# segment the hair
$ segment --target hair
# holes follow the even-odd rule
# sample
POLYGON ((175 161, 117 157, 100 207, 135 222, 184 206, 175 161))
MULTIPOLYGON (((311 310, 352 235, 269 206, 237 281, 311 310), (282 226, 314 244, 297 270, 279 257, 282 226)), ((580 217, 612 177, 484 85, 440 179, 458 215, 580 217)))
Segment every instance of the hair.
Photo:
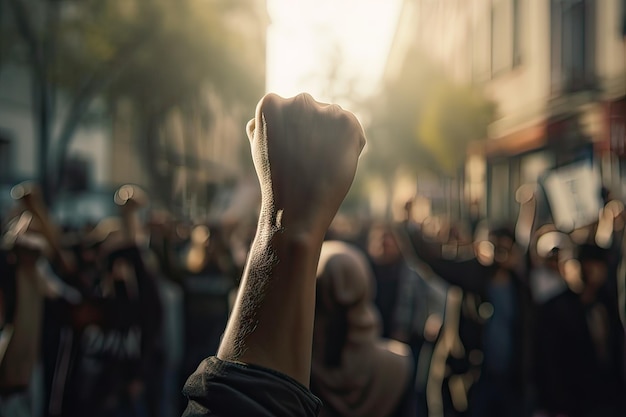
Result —
POLYGON ((508 238, 515 242, 515 236, 514 229, 508 225, 495 225, 489 232, 489 234, 494 236, 497 238, 508 238))
POLYGON ((587 261, 606 261, 607 259, 608 251, 596 245, 586 243, 579 246, 578 255, 578 259, 580 262, 587 261))

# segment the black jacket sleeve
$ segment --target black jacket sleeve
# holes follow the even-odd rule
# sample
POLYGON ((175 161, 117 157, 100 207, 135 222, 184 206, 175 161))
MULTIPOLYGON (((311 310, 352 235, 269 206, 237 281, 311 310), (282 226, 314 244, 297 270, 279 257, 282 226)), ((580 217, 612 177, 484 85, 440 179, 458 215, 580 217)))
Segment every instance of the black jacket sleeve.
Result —
POLYGON ((224 361, 213 356, 204 360, 186 382, 183 392, 188 399, 188 405, 183 415, 185 417, 208 416, 231 417, 251 416, 258 417, 316 417, 321 409, 321 401, 310 392, 306 387, 289 377, 276 371, 258 366, 224 361))

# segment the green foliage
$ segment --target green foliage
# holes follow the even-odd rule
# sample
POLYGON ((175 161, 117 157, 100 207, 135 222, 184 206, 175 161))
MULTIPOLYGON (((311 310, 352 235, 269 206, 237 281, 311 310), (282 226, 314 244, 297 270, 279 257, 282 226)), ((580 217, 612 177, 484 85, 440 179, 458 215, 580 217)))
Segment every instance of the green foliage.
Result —
POLYGON ((254 0, 0 0, 0 65, 15 64, 28 67, 33 76, 35 127, 42 156, 40 162, 40 181, 53 196, 72 139, 78 126, 86 120, 90 106, 96 98, 112 104, 122 97, 134 103, 140 123, 161 123, 168 111, 195 101, 207 87, 216 93, 225 104, 253 109, 264 87, 264 68, 259 68, 257 56, 264 50, 263 39, 245 33, 246 27, 232 16, 256 18, 254 0), (66 109, 61 120, 55 119, 55 97, 63 97, 66 109), (61 126, 56 137, 52 132, 53 120, 61 126), (46 149, 56 150, 49 159, 46 149))
POLYGON ((257 95, 262 86, 241 53, 245 48, 244 41, 236 29, 228 26, 226 17, 233 7, 241 7, 222 0, 108 0, 104 2, 97 0, 85 0, 65 5, 58 30, 58 60, 54 73, 55 81, 65 89, 78 92, 92 75, 104 71, 115 74, 105 93, 111 98, 128 97, 142 105, 161 110, 178 103, 194 93, 204 83, 212 83, 226 98, 243 97, 253 94, 257 95))
POLYGON ((416 174, 424 170, 430 171, 446 177, 455 177, 464 160, 467 146, 471 141, 485 138, 487 127, 492 118, 494 106, 472 87, 453 82, 444 71, 418 51, 414 51, 407 56, 398 76, 385 85, 381 95, 377 97, 371 107, 372 115, 372 122, 368 129, 370 149, 367 156, 367 163, 371 172, 388 178, 400 167, 416 174))
POLYGON ((207 0, 62 0, 54 1, 2 0, 0 19, 0 65, 11 63, 28 66, 42 78, 41 82, 49 91, 60 90, 70 103, 74 101, 83 106, 96 96, 114 100, 120 97, 130 98, 143 109, 162 112, 189 99, 203 86, 209 84, 227 101, 253 103, 263 91, 264 68, 256 68, 250 52, 260 45, 250 45, 241 32, 241 24, 232 23, 231 15, 253 13, 251 1, 207 0))
POLYGON ((487 134, 487 127, 492 118, 494 107, 477 92, 468 86, 458 85, 447 82, 441 82, 434 87, 429 105, 424 108, 419 118, 419 122, 415 127, 417 137, 434 158, 437 163, 440 172, 447 176, 453 177, 464 164, 467 146, 470 142, 486 138, 487 134))

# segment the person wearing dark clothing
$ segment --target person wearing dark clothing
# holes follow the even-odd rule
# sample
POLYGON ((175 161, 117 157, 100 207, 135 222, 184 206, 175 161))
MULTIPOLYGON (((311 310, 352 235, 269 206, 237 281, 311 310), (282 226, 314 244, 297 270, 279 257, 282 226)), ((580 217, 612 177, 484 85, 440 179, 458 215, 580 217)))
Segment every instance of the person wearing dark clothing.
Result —
POLYGON ((459 358, 451 357, 448 362, 453 374, 480 374, 475 383, 468 391, 469 399, 469 415, 481 417, 498 416, 521 416, 523 402, 531 378, 525 370, 529 365, 532 305, 529 287, 524 279, 518 275, 519 249, 516 245, 513 232, 506 227, 497 227, 490 231, 488 245, 492 250, 491 259, 484 260, 477 257, 461 261, 447 260, 437 255, 436 245, 423 239, 419 234, 411 234, 414 248, 436 274, 452 285, 457 286, 463 290, 463 305, 459 319, 458 332, 466 354, 459 358), (481 354, 482 361, 478 362, 469 356, 472 352, 481 354))
POLYGON ((161 305, 154 278, 144 265, 139 247, 119 248, 107 256, 107 265, 100 283, 100 293, 86 297, 78 304, 63 303, 59 308, 61 322, 57 360, 55 364, 51 397, 48 409, 50 415, 77 416, 87 415, 100 416, 113 416, 123 412, 144 412, 151 416, 159 415, 154 406, 159 400, 153 396, 160 377, 159 371, 162 354, 161 335, 162 312, 161 305))
POLYGON ((162 332, 162 306, 155 275, 145 263, 146 254, 139 239, 140 229, 136 211, 145 201, 143 192, 134 186, 122 186, 116 194, 114 199, 121 208, 121 221, 113 218, 104 219, 94 229, 81 237, 84 244, 76 245, 70 268, 57 268, 64 282, 77 284, 81 295, 75 300, 57 298, 48 300, 46 310, 44 373, 46 387, 45 412, 47 416, 120 416, 126 413, 144 413, 152 417, 160 415, 159 399, 161 395, 163 353, 162 332))
POLYGON ((407 238, 406 224, 396 224, 379 222, 373 225, 369 230, 366 247, 376 284, 375 303, 381 315, 382 337, 389 338, 405 343, 410 347, 416 367, 416 375, 414 386, 417 415, 428 414, 427 391, 432 380, 429 376, 433 362, 434 349, 441 330, 441 323, 444 316, 447 285, 444 281, 430 272, 423 262, 416 257, 407 238))
POLYGON ((0 238, 0 417, 27 416, 30 412, 32 405, 32 399, 29 392, 33 373, 39 357, 42 325, 44 292, 40 272, 37 267, 45 248, 45 242, 38 231, 33 226, 32 217, 29 212, 25 212, 10 221, 6 231, 0 238))
POLYGON ((316 270, 324 237, 354 179, 359 155, 365 144, 364 132, 356 117, 338 106, 318 103, 309 94, 301 94, 289 100, 270 93, 259 101, 254 119, 247 124, 253 160, 261 188, 261 207, 256 236, 252 245, 237 297, 216 357, 206 360, 187 381, 183 391, 189 400, 185 416, 290 416, 315 416, 319 411, 319 403, 307 388, 310 380, 315 304, 316 270))
POLYGON ((384 224, 375 224, 369 231, 367 242, 367 252, 375 280, 375 303, 380 314, 382 327, 382 338, 394 338, 405 342, 408 338, 407 329, 401 329, 398 323, 407 321, 399 317, 398 307, 401 289, 403 289, 402 281, 407 267, 390 227, 384 224))
POLYGON ((601 290, 606 280, 606 262, 604 250, 585 243, 580 249, 579 260, 581 267, 583 287, 580 293, 575 293, 569 288, 538 307, 536 326, 536 381, 538 397, 538 407, 552 416, 563 415, 570 417, 615 417, 624 415, 623 393, 624 383, 621 371, 624 362, 621 354, 623 347, 623 335, 615 304, 604 302, 601 290))
POLYGON ((481 292, 490 308, 483 326, 481 345, 484 354, 480 377, 475 390, 474 407, 472 415, 481 417, 498 416, 523 416, 523 407, 530 381, 530 376, 527 370, 530 360, 531 338, 532 334, 531 325, 533 310, 530 289, 525 279, 518 275, 518 267, 520 251, 516 244, 513 232, 506 228, 497 228, 490 232, 490 241, 494 247, 493 265, 487 275, 489 279, 485 287, 481 292))
POLYGON ((192 229, 190 245, 185 254, 183 263, 185 267, 186 274, 182 280, 184 297, 184 332, 185 336, 184 341, 185 351, 182 368, 182 375, 186 378, 207 355, 215 355, 229 314, 228 296, 236 285, 234 262, 222 231, 217 225, 209 227, 202 225, 197 225, 192 229), (200 327, 204 328, 203 332, 196 331, 200 327))

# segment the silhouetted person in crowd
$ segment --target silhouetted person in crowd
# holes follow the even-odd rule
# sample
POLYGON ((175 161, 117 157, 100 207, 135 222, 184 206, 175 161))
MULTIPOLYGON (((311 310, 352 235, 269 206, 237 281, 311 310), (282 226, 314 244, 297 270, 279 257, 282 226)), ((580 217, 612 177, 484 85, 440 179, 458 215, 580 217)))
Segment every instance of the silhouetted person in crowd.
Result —
POLYGON ((481 417, 490 417, 523 416, 524 397, 531 377, 527 374, 530 363, 529 355, 531 331, 532 303, 529 287, 525 279, 518 275, 521 252, 516 243, 513 231, 506 227, 499 227, 489 232, 489 240, 493 246, 493 264, 488 273, 488 279, 482 292, 486 304, 482 307, 490 310, 483 314, 485 318, 482 340, 483 360, 480 376, 474 392, 472 416, 481 417))
MULTIPOLYGON (((375 279, 375 302, 381 316, 382 336, 404 342, 410 346, 414 360, 421 372, 416 378, 415 388, 417 392, 418 409, 425 413, 427 409, 426 395, 427 375, 431 363, 433 347, 438 335, 445 300, 445 284, 440 280, 424 280, 423 271, 418 265, 411 265, 405 257, 410 248, 401 247, 400 233, 404 233, 400 226, 382 222, 373 224, 367 236, 367 252, 375 279)), ((411 246, 407 241, 403 246, 411 246)))
POLYGON ((143 193, 134 187, 121 187, 115 197, 120 207, 120 219, 102 222, 87 235, 79 236, 84 241, 76 243, 72 252, 62 247, 62 237, 56 226, 48 217, 43 202, 33 198, 37 195, 22 186, 25 204, 34 212, 45 237, 52 266, 45 271, 48 279, 57 279, 65 285, 73 285, 75 296, 56 294, 47 298, 44 313, 43 340, 44 414, 50 416, 111 416, 142 412, 150 416, 158 416, 162 375, 161 304, 153 273, 145 266, 137 210, 145 202, 143 193))
POLYGON ((185 329, 185 353, 183 361, 182 383, 195 370, 199 362, 208 356, 216 354, 229 314, 229 293, 236 287, 235 268, 233 258, 221 227, 216 224, 207 225, 199 224, 194 226, 191 232, 189 245, 183 253, 183 264, 186 274, 182 280, 184 293, 185 329), (200 327, 204 328, 202 332, 196 331, 200 327))
POLYGON ((516 244, 514 234, 508 227, 497 226, 490 229, 484 241, 477 243, 476 257, 461 260, 447 259, 442 256, 443 243, 426 239, 420 231, 413 230, 411 236, 413 247, 418 255, 429 265, 436 274, 450 284, 464 290, 458 321, 458 333, 463 349, 452 353, 448 359, 450 371, 449 390, 444 386, 449 393, 449 408, 457 411, 460 415, 481 416, 515 416, 522 412, 524 400, 531 379, 526 370, 530 364, 529 352, 533 347, 527 343, 531 333, 532 303, 528 281, 517 272, 522 261, 520 248, 516 244), (454 388, 454 379, 464 378, 463 389, 454 388))
POLYGON ((262 191, 262 201, 256 236, 252 246, 237 298, 216 357, 206 358, 188 380, 184 390, 190 401, 184 415, 247 416, 316 416, 322 404, 308 389, 310 374, 315 305, 316 270, 325 233, 352 183, 359 155, 365 143, 363 130, 355 116, 337 106, 319 103, 306 93, 287 100, 270 93, 262 98, 257 107, 255 117, 247 126, 254 163, 262 191))
POLYGON ((592 244, 585 244, 580 247, 578 257, 581 267, 581 275, 583 286, 580 296, 585 312, 587 324, 593 347, 594 354, 591 358, 595 375, 588 376, 594 388, 595 400, 591 416, 620 416, 626 414, 624 406, 624 391, 625 387, 623 373, 624 359, 623 355, 624 343, 624 336, 620 320, 615 294, 617 288, 605 285, 609 279, 609 251, 592 244))
POLYGON ((11 219, 5 232, 0 238, 0 417, 26 417, 32 415, 33 405, 29 390, 34 370, 40 356, 41 330, 43 316, 44 286, 37 265, 45 249, 45 241, 33 226, 32 215, 27 211, 11 219))
POLYGON ((414 417, 416 413, 416 397, 414 388, 415 365, 409 345, 393 340, 380 338, 381 324, 377 309, 373 302, 374 278, 365 255, 355 247, 339 241, 330 241, 323 244, 318 270, 311 386, 313 391, 323 401, 324 407, 319 415, 329 417, 414 417))
POLYGON ((552 280, 559 276, 567 285, 557 286, 556 281, 550 284, 546 281, 543 285, 549 297, 543 297, 537 311, 535 342, 536 346, 535 373, 538 401, 537 407, 549 416, 588 417, 608 417, 624 415, 623 402, 624 386, 621 373, 623 337, 615 303, 606 304, 602 289, 607 278, 606 251, 586 243, 579 248, 578 260, 581 267, 580 280, 572 279, 564 266, 569 256, 561 254, 572 245, 557 245, 545 254, 544 269, 552 272, 552 280))
POLYGON ((390 226, 382 223, 377 223, 372 226, 368 234, 367 249, 375 279, 375 302, 381 316, 382 326, 382 336, 386 338, 394 338, 398 340, 407 341, 409 337, 407 327, 400 324, 408 322, 405 318, 400 317, 401 311, 398 306, 402 288, 402 281, 406 278, 406 274, 410 272, 394 236, 390 226))

